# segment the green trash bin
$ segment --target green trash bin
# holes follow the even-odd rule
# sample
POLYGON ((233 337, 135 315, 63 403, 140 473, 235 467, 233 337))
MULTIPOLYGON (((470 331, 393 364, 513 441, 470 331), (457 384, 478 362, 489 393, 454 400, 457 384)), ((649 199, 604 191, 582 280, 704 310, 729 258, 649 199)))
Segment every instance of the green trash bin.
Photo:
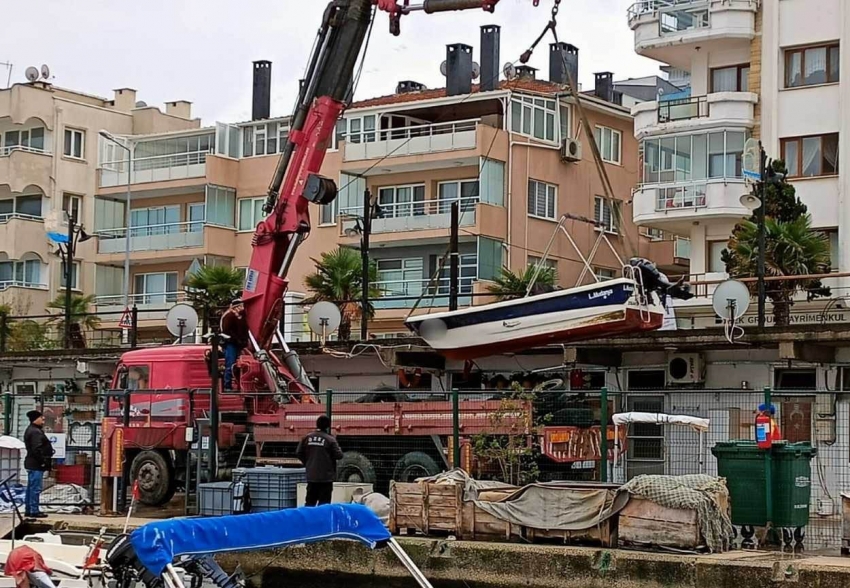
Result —
MULTIPOLYGON (((717 443, 712 449, 712 454, 718 459, 718 475, 725 478, 730 495, 732 524, 738 526, 763 526, 767 523, 766 506, 765 461, 764 450, 759 449, 754 441, 741 440, 717 443)), ((816 455, 816 450, 808 443, 774 443, 772 452, 773 527, 803 527, 808 524, 811 493, 811 458, 816 455)))

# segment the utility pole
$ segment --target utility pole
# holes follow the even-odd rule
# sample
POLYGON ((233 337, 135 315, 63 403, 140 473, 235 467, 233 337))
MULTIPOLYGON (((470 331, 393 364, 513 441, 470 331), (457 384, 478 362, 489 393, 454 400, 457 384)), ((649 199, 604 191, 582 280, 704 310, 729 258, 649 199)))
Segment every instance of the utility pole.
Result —
POLYGON ((459 284, 459 204, 458 201, 451 203, 451 222, 450 245, 450 268, 449 311, 454 311, 458 309, 459 284))
POLYGON ((759 197, 761 203, 757 211, 758 235, 757 287, 758 317, 758 329, 764 329, 766 320, 765 315, 766 297, 765 286, 766 226, 765 214, 766 204, 766 154, 762 146, 761 142, 759 142, 760 176, 760 180, 758 185, 759 197))
POLYGON ((369 293, 370 285, 369 278, 370 262, 369 253, 372 218, 371 211, 371 191, 367 188, 364 192, 363 214, 361 242, 362 273, 361 280, 361 340, 364 341, 368 338, 368 321, 369 293))

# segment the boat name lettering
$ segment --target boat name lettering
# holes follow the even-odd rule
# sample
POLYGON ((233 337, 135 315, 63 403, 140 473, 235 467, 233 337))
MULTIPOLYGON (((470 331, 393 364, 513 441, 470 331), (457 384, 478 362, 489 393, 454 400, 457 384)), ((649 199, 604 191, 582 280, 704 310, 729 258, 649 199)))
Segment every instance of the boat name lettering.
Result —
POLYGON ((613 295, 614 292, 613 289, 601 290, 603 291, 591 292, 589 295, 589 299, 606 298, 613 295))

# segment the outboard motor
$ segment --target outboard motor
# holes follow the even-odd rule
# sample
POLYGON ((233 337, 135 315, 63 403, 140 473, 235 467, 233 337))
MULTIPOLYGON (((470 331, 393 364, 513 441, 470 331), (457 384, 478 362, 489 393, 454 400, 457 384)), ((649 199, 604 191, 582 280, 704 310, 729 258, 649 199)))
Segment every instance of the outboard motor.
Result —
POLYGON ((113 541, 106 555, 106 561, 115 577, 117 588, 131 588, 141 581, 147 588, 162 588, 164 584, 163 580, 146 569, 138 558, 132 545, 128 534, 121 534, 113 541))
POLYGON ((647 259, 638 257, 630 259, 629 263, 635 270, 640 272, 644 289, 648 292, 656 292, 662 301, 668 296, 678 299, 685 300, 689 300, 695 296, 690 290, 690 286, 684 282, 684 277, 674 283, 670 282, 667 276, 658 270, 656 264, 647 259))

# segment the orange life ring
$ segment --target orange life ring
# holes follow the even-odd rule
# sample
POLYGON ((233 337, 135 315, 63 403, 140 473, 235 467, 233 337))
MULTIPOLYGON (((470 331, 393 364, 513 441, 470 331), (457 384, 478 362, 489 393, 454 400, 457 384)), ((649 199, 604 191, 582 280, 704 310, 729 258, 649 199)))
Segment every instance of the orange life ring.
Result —
POLYGON ((421 383, 422 371, 420 368, 416 368, 413 372, 412 377, 409 377, 407 373, 404 369, 399 369, 397 373, 399 383, 400 387, 405 388, 417 387, 421 383))

